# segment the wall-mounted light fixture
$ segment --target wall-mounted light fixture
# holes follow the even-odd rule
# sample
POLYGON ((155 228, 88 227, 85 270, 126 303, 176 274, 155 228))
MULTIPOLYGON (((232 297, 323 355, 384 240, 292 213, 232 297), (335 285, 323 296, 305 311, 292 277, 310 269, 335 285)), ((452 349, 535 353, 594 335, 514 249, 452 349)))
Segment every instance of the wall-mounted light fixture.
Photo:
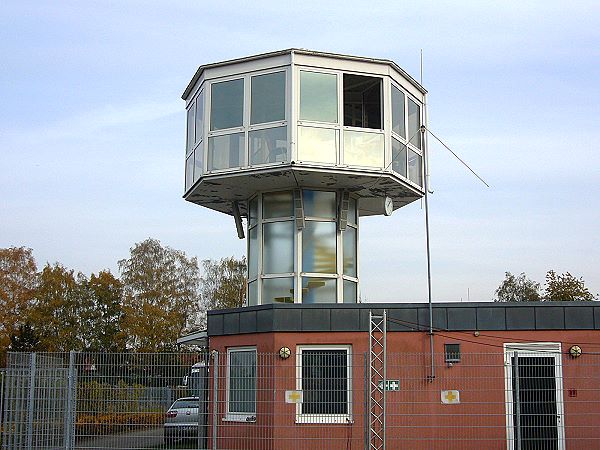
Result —
POLYGON ((573 358, 577 358, 581 356, 582 355, 582 351, 581 347, 577 345, 574 345, 570 347, 569 351, 569 355, 573 358))
POLYGON ((279 357, 283 359, 288 359, 291 355, 291 350, 287 347, 281 347, 279 351, 279 357))

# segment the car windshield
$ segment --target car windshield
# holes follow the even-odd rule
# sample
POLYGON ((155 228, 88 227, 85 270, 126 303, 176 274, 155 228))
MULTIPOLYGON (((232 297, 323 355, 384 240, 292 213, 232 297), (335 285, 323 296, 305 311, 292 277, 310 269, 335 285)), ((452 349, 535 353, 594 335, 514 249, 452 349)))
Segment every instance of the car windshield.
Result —
POLYGON ((177 400, 172 406, 171 408, 173 409, 190 408, 198 408, 199 404, 198 400, 177 400))

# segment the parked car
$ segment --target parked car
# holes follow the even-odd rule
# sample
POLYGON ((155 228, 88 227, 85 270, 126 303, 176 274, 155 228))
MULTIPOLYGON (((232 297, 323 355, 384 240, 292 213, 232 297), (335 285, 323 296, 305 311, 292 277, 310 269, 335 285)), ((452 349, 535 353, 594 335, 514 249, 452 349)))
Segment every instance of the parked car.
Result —
POLYGON ((164 431, 164 441, 166 445, 171 445, 182 439, 198 438, 199 425, 199 397, 183 397, 176 400, 167 411, 165 416, 164 431))

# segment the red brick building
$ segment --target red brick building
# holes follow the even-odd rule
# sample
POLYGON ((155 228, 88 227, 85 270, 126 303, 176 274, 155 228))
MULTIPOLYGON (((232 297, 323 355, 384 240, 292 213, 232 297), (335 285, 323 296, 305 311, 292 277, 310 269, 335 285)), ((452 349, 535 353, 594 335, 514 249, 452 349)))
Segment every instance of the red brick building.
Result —
MULTIPOLYGON (((385 410, 386 448, 434 449, 517 449, 520 431, 520 449, 595 449, 600 439, 600 360, 600 307, 588 303, 532 304, 471 303, 471 304, 434 304, 434 369, 432 378, 427 304, 273 305, 209 312, 208 328, 210 350, 218 352, 217 392, 219 401, 209 411, 209 431, 217 430, 217 448, 262 449, 304 448, 309 449, 362 449, 374 437, 368 431, 371 410, 368 385, 370 344, 369 337, 369 312, 387 311, 386 382, 399 384, 386 391, 385 410), (519 364, 520 426, 516 426, 515 364, 519 364), (302 403, 285 403, 290 391, 302 394, 302 403), (239 371, 253 365, 255 369, 242 375, 239 371), (450 402, 444 403, 443 394, 450 395, 450 402)), ((211 376, 211 393, 215 386, 215 372, 211 376)))

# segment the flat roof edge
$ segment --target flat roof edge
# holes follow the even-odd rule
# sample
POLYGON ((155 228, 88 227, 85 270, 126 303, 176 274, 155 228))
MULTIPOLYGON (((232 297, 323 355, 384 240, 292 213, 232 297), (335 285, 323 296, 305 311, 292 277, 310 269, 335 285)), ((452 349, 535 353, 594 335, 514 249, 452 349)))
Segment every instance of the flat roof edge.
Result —
POLYGON ((204 71, 207 69, 266 58, 295 53, 300 54, 331 58, 358 61, 363 61, 381 64, 386 64, 392 67, 404 77, 416 88, 423 94, 427 94, 427 90, 409 74, 392 60, 334 53, 317 51, 307 49, 295 48, 291 48, 283 50, 275 51, 257 54, 203 65, 199 66, 194 75, 182 94, 181 98, 186 101, 196 83, 204 71))
MULTIPOLYGON (((208 336, 217 336, 272 332, 363 332, 369 330, 369 311, 374 309, 378 314, 385 309, 388 313, 388 332, 423 332, 429 330, 429 312, 427 303, 400 304, 396 303, 374 303, 372 304, 274 304, 212 311, 208 311, 208 336)), ((600 303, 596 302, 522 302, 494 303, 490 302, 470 303, 441 303, 433 304, 433 328, 435 332, 500 331, 558 331, 573 330, 600 331, 600 303)))

